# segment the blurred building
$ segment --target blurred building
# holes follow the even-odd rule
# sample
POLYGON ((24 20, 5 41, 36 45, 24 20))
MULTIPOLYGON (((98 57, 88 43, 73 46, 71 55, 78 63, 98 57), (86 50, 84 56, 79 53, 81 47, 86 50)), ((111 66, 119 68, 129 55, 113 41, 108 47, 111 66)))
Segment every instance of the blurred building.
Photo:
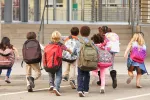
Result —
POLYGON ((44 20, 51 21, 92 21, 115 22, 128 22, 134 16, 139 16, 138 20, 142 20, 144 22, 149 22, 150 18, 150 0, 1 0, 1 17, 2 21, 7 22, 22 21, 20 22, 39 21, 41 20, 44 8, 45 6, 44 19, 44 20))

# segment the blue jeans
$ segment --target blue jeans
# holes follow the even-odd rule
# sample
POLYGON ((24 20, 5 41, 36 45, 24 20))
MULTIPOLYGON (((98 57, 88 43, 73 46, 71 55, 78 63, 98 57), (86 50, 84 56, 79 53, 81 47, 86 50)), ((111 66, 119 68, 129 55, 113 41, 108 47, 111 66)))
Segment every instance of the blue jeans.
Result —
POLYGON ((59 91, 62 78, 62 65, 58 70, 58 71, 53 73, 49 72, 48 75, 49 73, 49 84, 50 86, 54 86, 54 88, 55 88, 59 91), (55 79, 55 75, 56 73, 56 77, 55 79))
MULTIPOLYGON (((12 69, 10 67, 8 70, 7 68, 7 72, 6 75, 9 79, 12 69)), ((0 69, 0 76, 2 72, 2 69, 0 69)))
POLYGON ((83 91, 88 92, 89 90, 90 74, 89 71, 84 71, 79 68, 78 69, 78 78, 77 76, 78 84, 78 91, 83 91))

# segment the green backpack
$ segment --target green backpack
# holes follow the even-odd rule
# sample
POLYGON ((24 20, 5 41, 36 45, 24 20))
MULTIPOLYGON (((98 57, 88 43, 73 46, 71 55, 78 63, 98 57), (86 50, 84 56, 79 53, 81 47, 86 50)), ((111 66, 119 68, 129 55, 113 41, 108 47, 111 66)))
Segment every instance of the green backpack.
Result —
POLYGON ((96 48, 92 42, 93 41, 89 41, 89 43, 85 43, 83 40, 79 42, 81 42, 81 49, 79 53, 79 58, 78 65, 81 70, 85 71, 89 71, 96 70, 97 69, 98 57, 98 53, 96 48))

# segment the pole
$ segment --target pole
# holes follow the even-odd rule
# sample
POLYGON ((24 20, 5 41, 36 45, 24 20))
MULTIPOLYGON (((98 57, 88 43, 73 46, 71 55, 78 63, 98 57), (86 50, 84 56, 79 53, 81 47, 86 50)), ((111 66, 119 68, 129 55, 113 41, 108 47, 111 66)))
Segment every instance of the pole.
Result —
POLYGON ((48 0, 47 1, 47 6, 45 5, 47 8, 47 25, 48 23, 48 10, 49 6, 48 3, 49 5, 48 0))
POLYGON ((67 21, 70 21, 70 9, 71 11, 70 6, 70 0, 67 0, 67 13, 66 11, 67 15, 67 21))
POLYGON ((53 19, 55 22, 56 18, 56 0, 53 0, 53 19))
POLYGON ((12 22, 12 16, 13 18, 12 14, 13 15, 12 11, 13 13, 12 8, 12 0, 5 0, 4 14, 4 21, 7 22, 12 22))
POLYGON ((95 4, 95 0, 92 0, 91 11, 91 21, 94 22, 94 18, 95 6, 94 8, 95 4))
POLYGON ((39 21, 40 19, 40 0, 34 0, 34 21, 39 21))
POLYGON ((43 8, 42 19, 41 19, 41 24, 40 23, 39 34, 38 34, 38 40, 40 41, 41 40, 42 41, 42 44, 44 44, 44 13, 45 13, 46 3, 47 3, 47 0, 45 0, 45 3, 44 3, 44 9, 43 8), (41 33, 41 30, 42 30, 42 40, 40 39, 40 35, 41 35, 40 33, 41 33), (43 30, 42 30, 43 29, 43 30))
POLYGON ((84 0, 82 0, 81 3, 82 4, 81 7, 81 20, 84 21, 84 0))
POLYGON ((98 18, 99 16, 98 20, 101 21, 102 21, 102 0, 99 0, 98 5, 98 11, 99 9, 98 14, 98 18))

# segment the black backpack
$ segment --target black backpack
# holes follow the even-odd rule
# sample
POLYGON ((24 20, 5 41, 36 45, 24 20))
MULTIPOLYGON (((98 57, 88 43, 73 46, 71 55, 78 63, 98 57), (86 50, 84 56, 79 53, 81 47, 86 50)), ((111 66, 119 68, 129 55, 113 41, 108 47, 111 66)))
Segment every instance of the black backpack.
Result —
POLYGON ((23 61, 24 61, 28 64, 38 63, 41 62, 42 57, 40 44, 39 43, 38 41, 34 39, 32 39, 25 41, 25 42, 22 49, 23 61))

